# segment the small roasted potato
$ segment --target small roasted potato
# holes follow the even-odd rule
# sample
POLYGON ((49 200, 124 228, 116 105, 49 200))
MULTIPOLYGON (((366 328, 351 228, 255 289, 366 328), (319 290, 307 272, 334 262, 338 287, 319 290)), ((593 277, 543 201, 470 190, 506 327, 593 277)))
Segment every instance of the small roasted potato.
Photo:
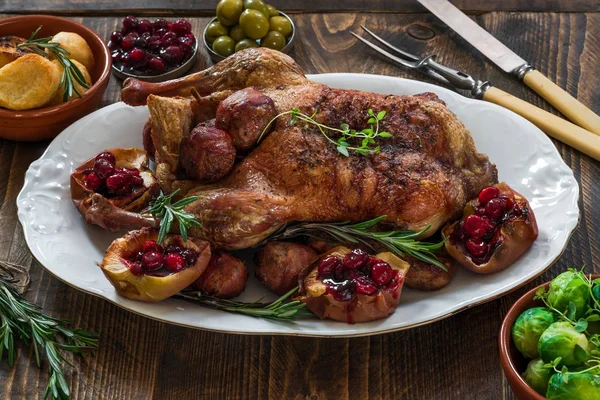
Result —
POLYGON ((299 284, 299 280, 304 278, 307 274, 311 266, 311 262, 317 257, 317 254, 311 247, 297 243, 287 242, 270 241, 260 250, 256 253, 254 258, 256 265, 255 275, 259 281, 271 291, 279 295, 282 295, 288 292, 299 284))
POLYGON ((27 54, 18 58, 14 61, 0 68, 0 106, 12 110, 26 110, 40 107, 48 103, 56 91, 60 83, 61 72, 52 62, 41 56, 36 54, 27 54))
POLYGON ((204 272, 193 285, 193 287, 209 295, 220 298, 229 299, 236 297, 244 291, 248 276, 248 271, 243 260, 225 252, 217 250, 213 252, 208 266, 204 272))
MULTIPOLYGON (((64 102, 63 98, 64 84, 59 86, 57 90, 52 98, 47 105, 50 106, 62 104, 64 102)), ((79 69, 83 76, 88 87, 88 88, 92 86, 92 80, 90 75, 88 71, 85 66, 76 60, 71 60, 75 66, 79 69)), ((77 81, 73 80, 75 89, 82 95, 88 90, 79 84, 77 81)), ((64 69, 58 60, 53 60, 52 62, 59 70, 62 75, 64 69)), ((75 91, 67 101, 79 97, 79 96, 75 91)))
MULTIPOLYGON (((60 32, 53 36, 51 42, 59 43, 60 45, 70 53, 67 57, 70 59, 78 61, 85 66, 88 71, 90 71, 94 68, 95 62, 93 54, 87 42, 79 34, 71 32, 60 32)), ((50 55, 53 59, 53 54, 47 51, 50 55)))
POLYGON ((17 46, 25 41, 25 39, 20 37, 14 36, 5 36, 0 38, 0 68, 22 56, 26 54, 34 54, 34 51, 27 48, 18 48, 17 46))
POLYGON ((416 259, 408 256, 403 258, 411 265, 405 279, 405 285, 409 288, 424 291, 431 291, 438 290, 449 284, 455 273, 456 267, 453 259, 445 253, 436 254, 437 259, 447 268, 447 272, 434 265, 416 259))
POLYGON ((227 133, 222 130, 201 123, 192 130, 189 135, 183 138, 180 148, 181 149, 180 162, 189 178, 208 183, 217 181, 226 175, 233 167, 236 156, 236 151, 231 138, 227 133))

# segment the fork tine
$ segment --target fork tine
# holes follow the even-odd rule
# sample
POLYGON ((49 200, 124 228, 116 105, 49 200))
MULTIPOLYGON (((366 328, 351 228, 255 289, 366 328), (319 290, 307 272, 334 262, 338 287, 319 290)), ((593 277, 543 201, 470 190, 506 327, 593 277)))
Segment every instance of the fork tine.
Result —
POLYGON ((360 25, 363 30, 364 30, 374 38, 382 44, 402 55, 412 61, 421 61, 419 60, 421 59, 414 55, 396 47, 391 44, 375 34, 364 26, 365 25, 360 25))
POLYGON ((408 61, 393 55, 387 51, 377 46, 351 31, 350 32, 351 34, 362 42, 366 45, 370 47, 377 52, 394 61, 408 68, 413 69, 418 68, 418 65, 413 61, 408 61))

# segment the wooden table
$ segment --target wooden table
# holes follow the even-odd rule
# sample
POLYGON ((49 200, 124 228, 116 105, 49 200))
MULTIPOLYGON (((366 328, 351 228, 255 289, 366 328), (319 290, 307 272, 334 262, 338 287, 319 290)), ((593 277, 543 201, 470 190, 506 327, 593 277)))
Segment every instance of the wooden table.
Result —
MULTIPOLYGON (((0 141, 0 223, 0 259, 30 265, 32 284, 26 296, 54 316, 70 319, 78 326, 101 333, 100 349, 86 360, 77 360, 67 376, 74 398, 99 399, 264 399, 376 399, 381 398, 432 399, 514 399, 499 364, 497 341, 501 321, 511 304, 528 289, 573 266, 588 265, 588 271, 600 272, 599 227, 600 164, 560 143, 555 142, 565 161, 570 165, 581 187, 579 226, 560 260, 538 279, 511 294, 438 322, 406 331, 361 338, 343 339, 318 339, 271 336, 245 336, 206 332, 160 323, 125 311, 103 300, 71 288, 48 274, 30 255, 17 220, 15 200, 29 164, 41 155, 48 143, 25 144, 0 141)), ((348 33, 363 23, 383 37, 418 54, 436 53, 441 62, 459 68, 549 111, 556 112, 536 94, 494 66, 457 35, 412 0, 349 0, 312 2, 272 0, 277 9, 292 10, 298 36, 292 55, 307 73, 338 72, 364 72, 426 80, 424 76, 392 66, 366 49, 348 33), (423 40, 406 33, 416 26, 434 36, 423 40)), ((468 13, 481 25, 598 114, 600 110, 600 3, 596 0, 562 0, 498 1, 458 0, 453 2, 468 13)), ((187 15, 196 33, 202 32, 216 1, 166 0, 99 1, 37 0, 3 0, 0 13, 11 14, 40 12, 72 16, 107 37, 125 15, 187 15)), ((28 348, 21 348, 17 365, 12 370, 4 363, 0 364, 0 394, 9 399, 41 397, 47 381, 46 366, 41 370, 34 366, 34 355, 28 348)), ((102 105, 118 101, 121 82, 112 77, 102 105)), ((211 64, 204 50, 196 61, 195 70, 202 70, 211 64)))

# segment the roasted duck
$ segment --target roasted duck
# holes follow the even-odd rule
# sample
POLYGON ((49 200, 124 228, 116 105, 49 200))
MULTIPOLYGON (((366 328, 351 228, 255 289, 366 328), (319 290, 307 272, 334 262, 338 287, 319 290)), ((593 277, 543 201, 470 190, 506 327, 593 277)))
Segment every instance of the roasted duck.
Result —
POLYGON ((336 89, 309 81, 291 58, 279 52, 263 48, 255 48, 236 53, 207 70, 173 81, 155 84, 130 79, 125 82, 121 100, 131 105, 149 104, 151 117, 146 142, 155 154, 159 184, 166 193, 180 187, 182 194, 198 196, 198 200, 187 207, 203 225, 190 233, 209 241, 215 248, 242 249, 259 243, 286 223, 297 221, 361 221, 384 215, 392 228, 420 230, 430 226, 423 236, 432 235, 447 222, 460 216, 467 201, 477 196, 480 190, 497 182, 497 170, 485 155, 478 153, 468 130, 434 93, 425 93, 412 96, 383 95, 353 90, 336 89), (334 127, 346 124, 355 129, 367 127, 368 109, 387 112, 380 127, 394 136, 378 139, 380 152, 366 156, 352 152, 346 157, 315 126, 291 125, 289 115, 277 118, 270 129, 268 122, 277 115, 295 108, 313 117, 317 122, 334 127), (212 164, 227 160, 207 181, 191 179, 206 160, 212 156, 212 164), (214 129, 227 132, 232 139, 220 147, 215 145, 220 133, 214 129), (223 157, 216 157, 212 149, 223 152, 223 157), (232 152, 238 156, 232 164, 232 152))

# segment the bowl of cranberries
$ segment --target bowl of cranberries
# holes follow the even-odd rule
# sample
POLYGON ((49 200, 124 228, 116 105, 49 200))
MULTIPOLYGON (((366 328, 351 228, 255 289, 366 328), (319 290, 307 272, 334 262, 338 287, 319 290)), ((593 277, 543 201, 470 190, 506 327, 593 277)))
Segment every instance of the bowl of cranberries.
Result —
POLYGON ((133 16, 126 16, 123 21, 121 27, 111 33, 108 46, 111 51, 113 73, 120 78, 125 79, 131 77, 146 81, 157 82, 176 78, 185 74, 194 64, 198 49, 198 42, 192 31, 192 27, 189 21, 182 19, 171 21, 162 18, 158 18, 153 21, 146 19, 138 19, 133 16))

